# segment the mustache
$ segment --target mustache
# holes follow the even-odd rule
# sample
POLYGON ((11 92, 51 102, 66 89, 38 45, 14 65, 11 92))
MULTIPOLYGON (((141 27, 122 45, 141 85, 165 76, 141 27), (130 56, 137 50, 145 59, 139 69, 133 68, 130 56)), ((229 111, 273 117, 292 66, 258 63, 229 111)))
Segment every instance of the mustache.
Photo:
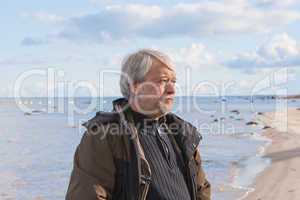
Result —
POLYGON ((173 95, 171 96, 164 96, 159 99, 163 100, 168 99, 172 99, 172 100, 176 97, 173 95))

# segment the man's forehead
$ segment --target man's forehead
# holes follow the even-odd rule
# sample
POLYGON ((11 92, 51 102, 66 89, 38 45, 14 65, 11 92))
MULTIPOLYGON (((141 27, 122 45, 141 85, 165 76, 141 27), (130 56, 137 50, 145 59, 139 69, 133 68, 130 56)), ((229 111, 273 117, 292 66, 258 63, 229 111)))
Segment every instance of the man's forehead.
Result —
POLYGON ((171 64, 167 63, 164 63, 156 59, 154 59, 154 63, 153 61, 152 66, 153 70, 155 70, 163 72, 170 74, 176 75, 175 68, 175 66, 174 65, 170 63, 171 64))

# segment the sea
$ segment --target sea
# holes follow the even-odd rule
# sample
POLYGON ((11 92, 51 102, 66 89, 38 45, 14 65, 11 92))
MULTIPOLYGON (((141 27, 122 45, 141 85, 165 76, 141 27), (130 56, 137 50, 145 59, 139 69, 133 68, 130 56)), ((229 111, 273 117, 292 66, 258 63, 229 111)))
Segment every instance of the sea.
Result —
MULTIPOLYGON (((0 98, 0 200, 60 200, 64 199, 68 185, 73 162, 74 152, 85 130, 81 124, 94 116, 99 111, 112 111, 112 101, 119 97, 67 97, 63 98, 41 97, 25 97, 21 98, 0 98)), ((242 199, 253 190, 251 186, 257 174, 270 165, 271 161, 263 157, 264 150, 272 142, 262 135, 265 126, 259 117, 265 113, 280 110, 285 110, 289 107, 300 107, 300 100, 294 100, 278 99, 273 96, 262 95, 258 96, 227 96, 223 97, 205 96, 190 96, 176 97, 172 112, 196 126, 203 138, 200 143, 199 147, 201 154, 203 167, 208 179, 212 186, 212 200, 227 200, 242 199)))

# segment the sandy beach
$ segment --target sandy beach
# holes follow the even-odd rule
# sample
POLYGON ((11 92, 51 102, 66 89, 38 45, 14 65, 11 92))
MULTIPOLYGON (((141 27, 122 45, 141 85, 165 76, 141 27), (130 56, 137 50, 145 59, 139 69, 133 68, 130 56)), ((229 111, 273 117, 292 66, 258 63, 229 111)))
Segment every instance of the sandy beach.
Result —
POLYGON ((254 191, 249 194, 245 199, 250 200, 294 200, 299 199, 300 195, 300 110, 294 109, 289 109, 285 112, 267 113, 261 116, 261 120, 268 126, 271 126, 264 133, 265 136, 272 140, 272 144, 268 146, 265 152, 265 157, 270 158, 272 162, 270 166, 266 168, 263 172, 258 175, 253 185, 254 191))

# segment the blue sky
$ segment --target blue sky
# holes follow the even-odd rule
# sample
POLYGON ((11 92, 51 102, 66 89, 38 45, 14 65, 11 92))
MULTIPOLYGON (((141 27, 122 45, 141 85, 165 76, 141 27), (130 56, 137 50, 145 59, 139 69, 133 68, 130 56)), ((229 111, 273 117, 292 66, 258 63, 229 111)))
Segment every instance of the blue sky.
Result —
MULTIPOLYGON (((1 26, 0 65, 1 80, 0 96, 13 96, 15 84, 25 73, 34 70, 54 70, 56 74, 63 72, 64 76, 57 77, 59 83, 68 82, 77 85, 88 85, 96 89, 96 95, 103 94, 107 96, 120 95, 118 83, 118 74, 122 58, 129 53, 141 48, 154 48, 162 51, 171 56, 176 65, 178 79, 179 95, 205 95, 215 93, 223 93, 224 85, 231 85, 224 92, 228 95, 242 95, 262 93, 276 93, 284 88, 291 94, 300 93, 300 4, 295 0, 258 0, 174 1, 124 1, 94 0, 62 1, 41 1, 35 0, 19 1, 14 0, 7 2, 0 8, 1 14, 0 22, 1 26), (263 81, 275 76, 281 76, 275 84, 260 86, 263 81), (104 82, 100 81, 101 73, 104 72, 104 82), (257 91, 253 88, 262 88, 257 91)), ((21 94, 27 96, 45 96, 47 89, 58 91, 59 84, 47 87, 46 76, 33 75, 22 81, 21 94)), ((87 94, 88 89, 83 86, 75 91, 76 95, 82 95, 87 94)))

